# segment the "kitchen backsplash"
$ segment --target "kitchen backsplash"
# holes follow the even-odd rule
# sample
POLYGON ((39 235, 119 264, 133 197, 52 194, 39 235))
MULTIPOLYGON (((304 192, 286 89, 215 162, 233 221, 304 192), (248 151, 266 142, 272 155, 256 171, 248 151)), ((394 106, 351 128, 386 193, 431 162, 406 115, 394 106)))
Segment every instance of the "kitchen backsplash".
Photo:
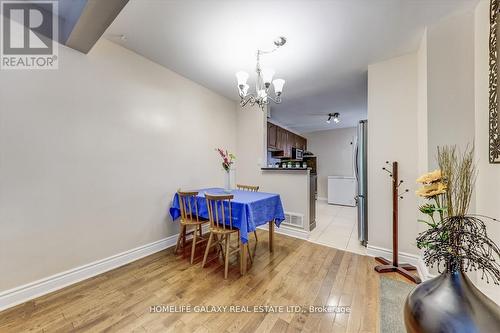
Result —
POLYGON ((274 165, 277 163, 279 163, 282 161, 279 159, 273 158, 271 152, 268 151, 267 154, 267 165, 271 164, 274 165))

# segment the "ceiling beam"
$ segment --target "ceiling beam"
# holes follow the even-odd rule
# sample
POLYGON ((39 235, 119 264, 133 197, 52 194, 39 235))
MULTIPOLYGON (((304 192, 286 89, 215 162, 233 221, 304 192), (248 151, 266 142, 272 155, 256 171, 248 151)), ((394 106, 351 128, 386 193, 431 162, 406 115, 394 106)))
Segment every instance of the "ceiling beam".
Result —
POLYGON ((114 20, 129 0, 108 0, 104 1, 100 0, 88 0, 79 19, 66 42, 66 45, 83 53, 88 53, 109 26, 114 20))

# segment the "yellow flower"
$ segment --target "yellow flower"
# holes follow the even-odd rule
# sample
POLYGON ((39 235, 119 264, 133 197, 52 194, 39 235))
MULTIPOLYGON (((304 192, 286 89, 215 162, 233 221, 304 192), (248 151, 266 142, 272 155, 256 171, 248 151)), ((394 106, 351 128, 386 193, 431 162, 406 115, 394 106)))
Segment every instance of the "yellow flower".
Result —
POLYGON ((437 182, 441 180, 442 179, 442 175, 441 170, 437 169, 432 172, 425 174, 420 177, 416 180, 417 183, 428 184, 437 182))
POLYGON ((447 188, 446 185, 441 182, 435 182, 428 185, 425 185, 418 190, 416 192, 417 195, 426 198, 431 198, 436 196, 442 194, 446 193, 447 188))

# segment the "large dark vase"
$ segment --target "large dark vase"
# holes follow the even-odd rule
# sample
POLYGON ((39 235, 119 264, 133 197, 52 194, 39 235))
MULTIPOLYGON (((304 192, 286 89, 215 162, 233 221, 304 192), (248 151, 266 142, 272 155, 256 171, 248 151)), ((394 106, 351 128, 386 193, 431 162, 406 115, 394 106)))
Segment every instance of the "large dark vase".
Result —
POLYGON ((457 271, 452 272, 448 271, 419 285, 410 293, 405 302, 404 315, 407 332, 414 333, 489 333, 500 332, 500 307, 479 291, 464 273, 457 271))

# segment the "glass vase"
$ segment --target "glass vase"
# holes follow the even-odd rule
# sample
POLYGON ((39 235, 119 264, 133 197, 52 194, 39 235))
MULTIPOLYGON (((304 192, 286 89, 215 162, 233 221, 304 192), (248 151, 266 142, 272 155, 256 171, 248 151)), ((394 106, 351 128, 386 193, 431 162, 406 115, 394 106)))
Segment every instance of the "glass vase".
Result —
POLYGON ((230 193, 234 188, 234 169, 232 168, 228 169, 230 170, 225 170, 224 175, 224 191, 228 193, 230 193))

